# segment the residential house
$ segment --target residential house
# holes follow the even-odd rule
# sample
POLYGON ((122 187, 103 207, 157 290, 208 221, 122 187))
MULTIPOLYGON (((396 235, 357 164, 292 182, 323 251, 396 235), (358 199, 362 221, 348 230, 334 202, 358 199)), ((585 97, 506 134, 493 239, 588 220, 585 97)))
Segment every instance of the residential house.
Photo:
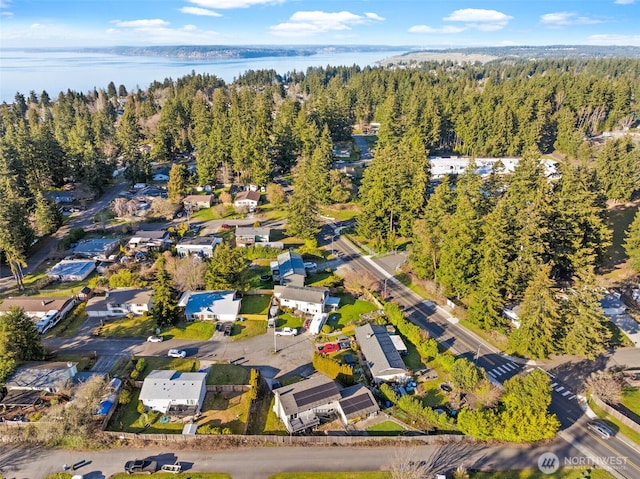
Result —
POLYGON ((274 288, 274 296, 278 301, 281 308, 291 308, 312 315, 318 315, 324 312, 326 302, 329 296, 329 292, 328 288, 318 287, 290 286, 292 285, 285 286, 277 285, 274 288))
POLYGON ((355 332, 356 339, 366 360, 373 379, 376 383, 397 381, 405 379, 409 376, 408 371, 399 353, 384 326, 368 324, 362 326, 356 327, 355 332))
POLYGON ((144 380, 139 397, 147 410, 153 410, 168 415, 183 416, 196 414, 200 412, 206 393, 206 381, 207 373, 201 372, 178 372, 174 370, 152 370, 144 380))
POLYGON ((289 433, 297 433, 315 427, 323 421, 333 420, 336 415, 341 419, 344 425, 356 419, 363 418, 378 412, 379 408, 372 393, 366 387, 359 385, 348 388, 343 388, 335 381, 321 374, 315 374, 308 379, 274 390, 274 412, 283 422, 289 433))
POLYGON ((19 366, 13 375, 5 382, 5 386, 8 391, 27 390, 55 393, 71 382, 77 373, 77 363, 71 362, 33 362, 19 366))
POLYGON ((621 298, 621 294, 617 292, 610 293, 609 293, 604 296, 601 301, 601 306, 605 315, 607 316, 611 316, 624 314, 627 310, 627 307, 624 303, 621 298))
POLYGON ((259 203, 260 199, 260 193, 256 191, 250 191, 246 190, 238 193, 235 198, 234 203, 234 207, 239 208, 246 207, 250 212, 255 211, 259 203))
POLYGON ((230 321, 235 321, 238 317, 241 305, 241 299, 236 297, 236 291, 186 291, 180 298, 178 305, 184 309, 185 317, 187 321, 199 320, 230 321))
POLYGON ((616 292, 609 292, 601 301, 601 305, 603 312, 617 327, 621 329, 630 340, 634 343, 635 347, 640 347, 640 324, 628 313, 626 304, 622 301, 620 293, 616 292))
POLYGON ((277 256, 277 260, 271 263, 270 267, 272 272, 273 280, 280 283, 281 285, 304 286, 304 282, 306 277, 307 272, 301 255, 288 251, 277 256))
POLYGON ((115 239, 108 239, 104 238, 102 239, 93 239, 80 242, 73 248, 73 252, 77 256, 103 261, 109 260, 111 256, 119 247, 119 240, 115 239))
POLYGON ((171 243, 171 239, 169 234, 167 231, 159 230, 152 230, 148 231, 138 230, 127 243, 130 250, 146 251, 147 250, 159 250, 161 251, 167 249, 171 243))
POLYGON ((121 288, 115 288, 107 292, 105 297, 96 296, 88 300, 85 310, 89 318, 96 318, 121 317, 129 314, 138 315, 142 315, 150 311, 153 303, 152 297, 153 293, 153 289, 121 288))
POLYGON ((214 249, 222 242, 222 238, 207 236, 197 236, 193 237, 183 237, 177 244, 176 248, 178 256, 183 257, 190 255, 197 255, 208 258, 212 256, 214 249))
POLYGON ((87 278, 95 269, 96 265, 96 261, 92 260, 62 260, 47 271, 48 277, 56 281, 68 282, 71 281, 81 281, 87 278))
POLYGON ((270 228, 262 227, 238 226, 235 231, 235 236, 236 246, 242 247, 245 246, 253 246, 262 243, 269 243, 271 231, 270 228))
POLYGON ((55 202, 57 204, 67 204, 71 203, 75 200, 75 196, 73 191, 52 191, 54 190, 45 192, 45 197, 50 200, 55 202))
POLYGON ((209 194, 207 195, 189 195, 184 198, 183 203, 185 210, 190 211, 196 211, 207 208, 210 208, 214 202, 215 195, 209 194))
POLYGON ((169 179, 169 172, 170 172, 169 168, 159 168, 153 175, 152 180, 156 182, 167 182, 169 179))
POLYGON ((0 316, 10 310, 11 308, 16 307, 24 311, 24 313, 35 321, 37 330, 42 334, 57 324, 60 320, 64 319, 76 304, 76 300, 72 297, 35 297, 20 296, 6 298, 0 305, 0 316))

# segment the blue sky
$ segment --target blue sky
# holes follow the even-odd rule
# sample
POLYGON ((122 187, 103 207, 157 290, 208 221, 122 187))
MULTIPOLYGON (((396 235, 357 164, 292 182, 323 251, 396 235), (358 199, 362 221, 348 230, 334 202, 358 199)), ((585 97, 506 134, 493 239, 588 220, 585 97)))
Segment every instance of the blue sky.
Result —
POLYGON ((0 0, 0 47, 72 47, 126 45, 222 44, 228 45, 341 44, 410 45, 427 48, 482 46, 572 44, 609 45, 640 45, 640 0, 453 0, 445 1, 423 0, 98 0, 0 0))

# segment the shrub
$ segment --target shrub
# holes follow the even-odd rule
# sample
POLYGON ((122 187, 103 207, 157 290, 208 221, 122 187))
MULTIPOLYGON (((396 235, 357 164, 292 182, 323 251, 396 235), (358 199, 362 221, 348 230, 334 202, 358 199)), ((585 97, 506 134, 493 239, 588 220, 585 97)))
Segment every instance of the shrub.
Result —
POLYGON ((209 435, 219 435, 220 433, 220 429, 219 427, 215 427, 208 423, 203 425, 202 425, 197 428, 197 432, 198 434, 209 435))
POLYGON ((131 400, 131 395, 132 397, 131 391, 127 389, 123 389, 120 393, 118 399, 118 403, 121 405, 127 405, 131 400))
POLYGON ((331 325, 327 324, 324 324, 322 327, 322 331, 324 334, 328 334, 332 332, 333 329, 331 325))
POLYGON ((131 379, 136 380, 138 379, 139 375, 139 371, 136 369, 134 369, 130 374, 131 379))
POLYGON ((139 358, 136 363, 135 370, 139 372, 140 373, 142 373, 146 365, 145 360, 144 358, 139 358))
POLYGON ((136 409, 139 414, 144 414, 146 410, 146 408, 142 400, 139 400, 138 402, 137 409, 136 409))
POLYGON ((82 228, 77 227, 71 229, 67 235, 58 243, 58 248, 64 250, 69 249, 70 245, 76 242, 86 236, 86 231, 82 228))

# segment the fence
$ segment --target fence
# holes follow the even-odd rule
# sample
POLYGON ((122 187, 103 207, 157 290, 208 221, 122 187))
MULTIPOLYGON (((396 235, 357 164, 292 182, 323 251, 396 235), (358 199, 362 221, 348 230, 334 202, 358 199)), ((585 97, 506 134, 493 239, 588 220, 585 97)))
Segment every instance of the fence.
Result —
POLYGON ((610 406, 604 402, 595 395, 592 395, 591 397, 596 405, 605 411, 605 412, 633 430, 638 433, 640 433, 640 425, 614 408, 610 406))

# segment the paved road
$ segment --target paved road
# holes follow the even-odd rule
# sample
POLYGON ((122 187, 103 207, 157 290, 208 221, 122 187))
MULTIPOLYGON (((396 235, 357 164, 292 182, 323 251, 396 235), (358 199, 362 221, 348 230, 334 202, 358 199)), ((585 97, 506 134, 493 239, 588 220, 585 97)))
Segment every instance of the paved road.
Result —
POLYGON ((83 460, 89 463, 76 471, 89 479, 101 479, 122 471, 125 461, 137 458, 153 457, 161 464, 173 463, 177 460, 182 462, 193 471, 227 472, 235 479, 260 479, 278 472, 331 471, 370 471, 389 470, 398 465, 410 461, 423 461, 430 464, 434 473, 450 471, 463 463, 468 468, 499 470, 535 468, 540 455, 551 450, 561 459, 582 457, 578 451, 563 441, 557 441, 552 444, 536 448, 508 447, 487 447, 459 444, 439 446, 424 446, 408 448, 384 447, 250 447, 237 449, 205 451, 172 449, 170 444, 163 448, 146 448, 142 450, 129 447, 122 447, 101 451, 74 451, 13 447, 5 445, 0 451, 0 471, 6 479, 40 479, 51 473, 61 472, 63 464, 73 464, 83 460))

